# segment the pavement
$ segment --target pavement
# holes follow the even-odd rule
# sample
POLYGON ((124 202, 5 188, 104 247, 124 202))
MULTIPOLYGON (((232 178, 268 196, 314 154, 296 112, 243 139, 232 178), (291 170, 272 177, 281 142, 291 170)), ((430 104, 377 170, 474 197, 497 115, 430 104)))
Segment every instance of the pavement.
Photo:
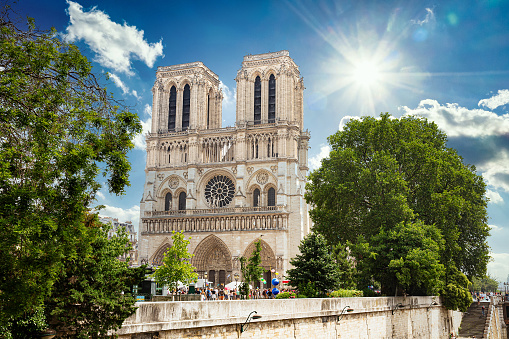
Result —
POLYGON ((486 315, 488 310, 489 302, 481 302, 479 306, 475 300, 471 305, 466 312, 463 317, 457 339, 463 339, 470 338, 470 339, 474 337, 478 339, 483 337, 485 323, 486 319, 486 315), (482 315, 482 308, 483 304, 485 307, 485 316, 482 315))

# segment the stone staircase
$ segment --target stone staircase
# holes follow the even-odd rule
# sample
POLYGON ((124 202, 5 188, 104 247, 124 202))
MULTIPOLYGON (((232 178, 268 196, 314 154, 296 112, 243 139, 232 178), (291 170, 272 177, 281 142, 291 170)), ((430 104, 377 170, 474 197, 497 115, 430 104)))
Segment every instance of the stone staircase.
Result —
POLYGON ((489 306, 489 302, 481 302, 479 306, 477 306, 477 302, 473 302, 464 315, 462 320, 458 337, 461 338, 473 338, 475 335, 475 338, 483 338, 483 334, 486 320, 486 316, 489 306), (482 316, 482 308, 483 304, 485 307, 485 317, 482 316))

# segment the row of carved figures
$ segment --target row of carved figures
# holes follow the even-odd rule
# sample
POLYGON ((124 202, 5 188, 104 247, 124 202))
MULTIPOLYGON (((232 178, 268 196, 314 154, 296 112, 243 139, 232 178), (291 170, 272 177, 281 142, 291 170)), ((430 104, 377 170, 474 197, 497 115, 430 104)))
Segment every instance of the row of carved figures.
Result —
POLYGON ((184 231, 188 232, 203 231, 224 231, 247 230, 258 230, 263 229, 270 230, 287 228, 287 219, 286 215, 279 215, 245 216, 219 217, 199 218, 173 218, 143 219, 143 231, 149 233, 168 233, 174 231, 184 231))

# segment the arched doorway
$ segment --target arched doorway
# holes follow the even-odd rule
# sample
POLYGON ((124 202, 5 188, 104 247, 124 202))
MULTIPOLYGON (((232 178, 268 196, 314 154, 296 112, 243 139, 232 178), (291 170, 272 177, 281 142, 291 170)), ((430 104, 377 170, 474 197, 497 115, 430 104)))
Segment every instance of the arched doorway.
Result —
POLYGON ((264 269, 263 277, 267 283, 263 284, 259 281, 253 282, 254 283, 253 287, 266 288, 271 288, 272 286, 271 279, 275 277, 275 274, 272 274, 271 269, 276 269, 276 265, 277 261, 274 253, 270 246, 264 241, 260 239, 252 241, 251 243, 244 252, 244 256, 247 260, 251 256, 256 247, 255 243, 259 240, 261 243, 262 248, 261 255, 261 265, 264 269))
POLYGON ((171 244, 167 241, 165 242, 164 242, 154 254, 149 262, 154 266, 158 266, 162 265, 165 251, 168 251, 171 246, 171 244))
POLYGON ((214 287, 220 287, 225 285, 232 281, 232 257, 230 251, 223 241, 214 235, 210 235, 199 243, 194 252, 194 256, 192 259, 192 265, 196 267, 199 278, 204 278, 204 273, 207 272, 207 277, 208 281, 212 282, 214 287))

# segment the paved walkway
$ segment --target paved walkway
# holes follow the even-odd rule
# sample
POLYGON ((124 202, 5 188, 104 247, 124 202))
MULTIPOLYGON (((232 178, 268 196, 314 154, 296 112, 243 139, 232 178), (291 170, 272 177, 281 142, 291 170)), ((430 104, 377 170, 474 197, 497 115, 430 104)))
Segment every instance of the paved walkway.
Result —
POLYGON ((486 315, 489 306, 489 302, 481 302, 478 307, 477 302, 473 302, 464 315, 461 324, 458 339, 467 338, 483 338, 484 327, 485 325, 486 315), (485 316, 482 315, 482 308, 483 304, 485 307, 485 316))

